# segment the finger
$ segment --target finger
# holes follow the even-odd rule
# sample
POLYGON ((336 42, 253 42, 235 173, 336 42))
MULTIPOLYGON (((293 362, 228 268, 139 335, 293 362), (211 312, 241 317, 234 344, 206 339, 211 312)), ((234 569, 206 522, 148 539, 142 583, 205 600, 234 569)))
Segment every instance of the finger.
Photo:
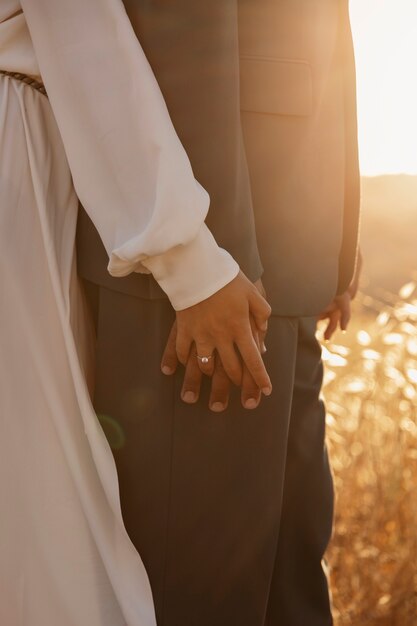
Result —
POLYGON ((176 346, 176 351, 178 359, 181 364, 185 366, 188 360, 190 353, 192 345, 192 339, 184 332, 180 330, 177 325, 176 346))
POLYGON ((245 365, 243 368, 242 380, 242 384, 241 401, 244 408, 251 410, 256 409, 259 405, 261 398, 261 391, 255 382, 253 378, 245 365))
POLYGON ((262 297, 255 288, 249 298, 249 305, 250 311, 255 321, 257 328, 261 331, 266 332, 268 327, 268 320, 271 315, 271 308, 267 301, 262 297))
POLYGON ((320 320, 326 319, 330 317, 331 314, 339 308, 336 302, 332 301, 320 314, 318 318, 320 320))
POLYGON ((210 342, 206 341, 200 341, 196 340, 196 354, 195 358, 199 367, 202 373, 206 375, 211 377, 213 375, 215 362, 215 348, 210 342))
POLYGON ((261 347, 260 336, 261 332, 263 335, 267 334, 263 331, 261 331, 257 328, 256 323, 252 315, 251 314, 249 320, 253 338, 259 351, 261 351, 261 347))
POLYGON ((219 344, 217 348, 218 355, 222 363, 224 369, 227 375, 232 382, 237 386, 241 386, 242 374, 242 365, 239 357, 233 344, 219 344))
POLYGON ((210 409, 215 412, 222 412, 227 408, 229 400, 231 382, 225 371, 222 363, 219 357, 217 357, 211 385, 211 392, 209 402, 210 409))
POLYGON ((264 354, 266 352, 265 339, 267 333, 258 329, 252 315, 250 317, 250 321, 253 337, 260 353, 260 354, 264 354))
POLYGON ((335 307, 331 307, 333 308, 328 308, 322 311, 318 318, 318 320, 323 320, 329 318, 330 315, 335 311, 335 307))
POLYGON ((262 355, 266 353, 267 350, 265 342, 266 333, 259 332, 258 335, 258 339, 257 343, 259 350, 262 355))
POLYGON ((251 333, 246 333, 238 339, 236 343, 244 363, 252 376, 256 384, 262 391, 266 395, 270 395, 272 391, 272 385, 261 356, 251 333))
POLYGON ((254 334, 254 329, 252 329, 253 331, 254 337, 257 344, 259 350, 261 354, 264 354, 267 350, 265 343, 267 332, 260 331, 256 329, 255 328, 256 332, 254 334))
POLYGON ((341 311, 337 310, 333 312, 332 312, 329 317, 329 322, 325 331, 324 336, 324 340, 329 341, 332 337, 337 328, 339 322, 340 316, 340 312, 341 311))
POLYGON ((186 365, 184 379, 181 394, 183 401, 189 404, 193 404, 198 401, 200 395, 201 385, 203 375, 200 369, 196 358, 195 357, 194 350, 192 350, 186 365))
POLYGON ((346 299, 346 300, 341 311, 340 323, 340 327, 342 331, 346 331, 350 321, 351 317, 351 304, 350 297, 346 299))
POLYGON ((266 292, 261 279, 258 279, 254 284, 254 285, 261 295, 262 297, 266 299, 266 292))
POLYGON ((161 368, 162 372, 166 375, 172 375, 176 370, 178 366, 178 359, 176 349, 176 341, 177 331, 176 322, 174 322, 170 332, 164 352, 162 358, 161 364, 161 368))

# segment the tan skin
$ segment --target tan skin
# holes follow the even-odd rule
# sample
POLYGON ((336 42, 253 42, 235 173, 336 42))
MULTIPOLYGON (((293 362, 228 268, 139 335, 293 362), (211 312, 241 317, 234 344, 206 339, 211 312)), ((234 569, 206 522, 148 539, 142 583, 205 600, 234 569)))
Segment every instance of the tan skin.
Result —
MULTIPOLYGON (((178 340, 178 329, 190 323, 190 315, 183 316, 183 312, 177 312, 177 318, 171 330, 162 359, 161 368, 166 375, 172 375, 176 370, 180 361, 186 367, 181 397, 187 403, 192 404, 198 401, 203 375, 212 376, 211 392, 209 406, 215 412, 221 412, 227 408, 230 393, 231 383, 241 387, 242 405, 249 409, 258 407, 262 394, 270 395, 272 387, 262 359, 261 353, 265 351, 264 340, 267 329, 267 323, 271 310, 265 299, 265 292, 260 280, 253 284, 244 277, 244 287, 250 286, 247 298, 248 305, 244 308, 240 304, 236 307, 239 317, 234 319, 230 306, 229 294, 223 293, 234 281, 202 303, 208 303, 210 309, 209 318, 216 313, 222 320, 211 325, 216 328, 223 323, 225 327, 219 335, 221 340, 213 346, 214 342, 192 341, 189 326, 184 344, 178 340), (197 359, 197 354, 204 355, 215 354, 215 358, 211 359, 206 366, 197 359)), ((193 311, 197 318, 200 311, 193 311)), ((196 307, 190 307, 187 312, 196 307)))
MULTIPOLYGON (((256 383, 265 395, 272 393, 272 385, 258 348, 256 337, 253 332, 253 326, 260 332, 266 332, 268 319, 271 313, 271 308, 258 289, 240 272, 237 277, 220 290, 205 300, 176 314, 176 352, 179 360, 185 367, 191 355, 210 356, 216 353, 221 359, 225 372, 233 383, 237 385, 241 384, 243 373, 243 365, 245 365, 256 383)), ((197 359, 201 372, 212 377, 214 371, 214 358, 210 358, 207 364, 197 359)))
MULTIPOLYGON (((320 320, 329 319, 324 336, 326 340, 330 339, 339 326, 343 331, 347 329, 351 315, 351 302, 357 293, 362 262, 362 258, 359 254, 358 262, 355 275, 349 288, 345 293, 335 298, 323 311, 319 317, 320 320)), ((209 406, 212 411, 219 412, 225 411, 228 405, 231 387, 231 380, 226 372, 221 359, 216 356, 210 372, 212 379, 209 406)), ((202 380, 204 373, 199 366, 194 347, 190 352, 185 364, 185 375, 181 395, 184 402, 191 404, 196 403, 199 398, 202 380)), ((241 379, 235 382, 241 386, 241 401, 244 408, 252 410, 258 407, 262 397, 262 393, 246 365, 242 363, 241 379)), ((162 371, 169 376, 177 370, 178 362, 176 347, 177 321, 171 331, 162 360, 162 371)), ((252 335, 259 354, 266 352, 264 341, 266 333, 265 328, 261 331, 252 317, 251 322, 252 335)), ((262 297, 267 297, 260 279, 254 285, 262 297)))
POLYGON ((329 320, 324 334, 324 339, 328 342, 339 327, 344 333, 347 329, 351 318, 351 303, 357 294, 363 261, 361 253, 359 252, 355 274, 349 287, 344 293, 339 296, 335 297, 333 301, 327 306, 319 316, 319 320, 329 320))

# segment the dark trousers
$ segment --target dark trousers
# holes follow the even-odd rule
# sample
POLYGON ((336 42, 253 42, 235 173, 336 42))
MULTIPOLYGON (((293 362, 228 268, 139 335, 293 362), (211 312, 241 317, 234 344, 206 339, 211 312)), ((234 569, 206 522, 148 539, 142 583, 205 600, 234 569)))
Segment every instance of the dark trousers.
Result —
POLYGON ((160 358, 175 314, 166 300, 146 300, 86 284, 97 322, 97 376, 94 402, 114 452, 119 475, 122 506, 126 527, 146 566, 154 594, 158 626, 327 626, 332 623, 327 585, 321 562, 331 533, 333 506, 332 483, 324 441, 325 413, 319 395, 322 379, 321 353, 315 337, 315 319, 271 317, 267 342, 266 363, 275 389, 255 412, 242 409, 238 390, 234 390, 228 411, 217 415, 208 410, 208 380, 198 405, 186 406, 180 399, 182 372, 171 378, 160 374, 160 358))

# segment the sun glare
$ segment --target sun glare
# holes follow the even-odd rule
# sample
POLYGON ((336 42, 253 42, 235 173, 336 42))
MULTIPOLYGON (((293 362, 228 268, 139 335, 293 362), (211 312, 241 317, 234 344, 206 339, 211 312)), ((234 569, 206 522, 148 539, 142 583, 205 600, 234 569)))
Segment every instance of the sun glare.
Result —
POLYGON ((417 0, 351 0, 350 6, 357 67, 360 157, 362 175, 374 175, 396 173, 417 174, 417 0))

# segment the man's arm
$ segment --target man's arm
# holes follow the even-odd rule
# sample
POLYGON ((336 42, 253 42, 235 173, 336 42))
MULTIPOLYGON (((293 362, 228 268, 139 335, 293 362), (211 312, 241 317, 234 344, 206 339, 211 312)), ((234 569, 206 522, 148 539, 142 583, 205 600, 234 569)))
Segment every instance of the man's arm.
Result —
POLYGON ((190 160, 196 177, 210 195, 210 206, 206 221, 218 244, 232 255, 245 275, 254 282, 262 275, 262 267, 257 246, 250 183, 241 129, 238 25, 237 0, 212 0, 208 3, 189 0, 174 3, 143 0, 123 0, 129 17, 153 70, 166 102, 172 121, 190 160))
POLYGON ((110 258, 109 272, 118 277, 134 271, 154 271, 176 309, 185 308, 206 298, 235 278, 239 270, 238 265, 229 254, 219 248, 204 222, 209 206, 209 196, 194 177, 189 160, 176 134, 157 83, 127 17, 120 0, 65 1, 24 0, 22 4, 41 71, 63 141, 77 194, 100 234, 110 258))
POLYGON ((348 288, 354 274, 358 248, 358 230, 360 206, 360 179, 358 149, 357 108, 356 99, 356 76, 354 52, 349 14, 349 5, 348 0, 339 0, 340 14, 339 54, 340 70, 343 78, 344 94, 345 159, 345 188, 343 238, 339 260, 339 275, 338 294, 343 294, 348 288))

